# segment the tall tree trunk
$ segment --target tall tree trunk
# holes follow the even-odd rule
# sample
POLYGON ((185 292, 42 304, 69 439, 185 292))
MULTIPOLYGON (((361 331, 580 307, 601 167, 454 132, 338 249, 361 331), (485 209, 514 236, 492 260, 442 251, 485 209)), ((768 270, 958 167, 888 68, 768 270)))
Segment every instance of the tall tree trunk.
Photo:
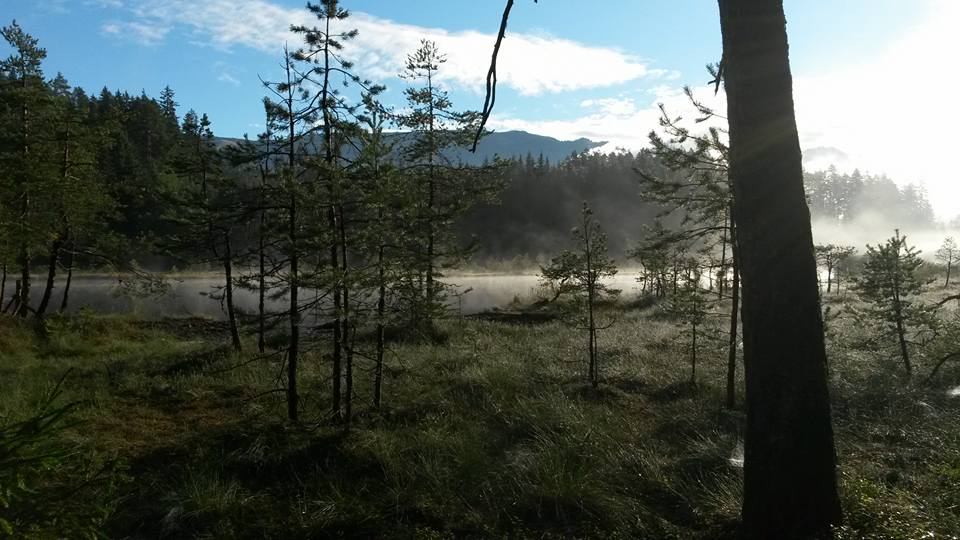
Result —
POLYGON ((338 231, 340 246, 341 264, 343 283, 341 290, 343 302, 342 330, 341 337, 343 341, 342 348, 344 352, 345 367, 344 409, 345 421, 349 424, 352 420, 353 372, 353 350, 351 344, 351 322, 350 317, 347 243, 345 213, 344 204, 338 204, 338 231))
POLYGON ((734 193, 743 301, 743 326, 747 416, 745 438, 743 525, 747 538, 808 538, 825 533, 843 518, 836 487, 836 458, 831 421, 825 349, 809 211, 805 199, 800 147, 794 111, 783 0, 719 0, 723 46, 723 65, 727 95, 730 143, 730 172, 734 193))
POLYGON ((229 231, 224 231, 225 251, 223 259, 223 265, 225 273, 225 292, 227 312, 232 344, 233 348, 238 352, 242 351, 242 347, 234 303, 233 292, 232 270, 233 266, 232 256, 231 241, 229 235, 229 231))
POLYGON ((62 241, 59 237, 52 242, 50 250, 48 265, 48 272, 44 291, 35 313, 36 318, 42 319, 49 305, 55 283, 56 273, 62 241))
POLYGON ((733 250, 732 260, 733 272, 731 287, 732 302, 731 306, 729 340, 728 345, 728 361, 726 379, 726 408, 733 409, 736 405, 736 376, 739 310, 740 282, 739 264, 736 253, 735 227, 734 229, 732 246, 733 250))
POLYGON ((588 302, 589 362, 590 379, 594 389, 598 388, 599 380, 597 361, 597 347, 596 326, 594 314, 594 307, 596 296, 596 279, 594 275, 592 266, 590 228, 585 216, 583 227, 584 234, 585 260, 586 266, 588 302))
POLYGON ((720 266, 718 273, 718 301, 722 300, 725 286, 726 276, 726 266, 727 260, 726 255, 728 239, 727 236, 727 232, 731 227, 730 223, 732 215, 727 217, 723 232, 723 236, 721 240, 722 253, 721 257, 720 266))
POLYGON ((948 259, 946 276, 945 287, 948 287, 949 285, 951 275, 952 261, 951 259, 948 259))
POLYGON ((68 307, 69 295, 72 283, 73 268, 74 264, 73 242, 69 244, 66 259, 67 276, 64 286, 63 293, 59 309, 59 313, 65 313, 68 307))
POLYGON ((260 223, 258 245, 258 261, 259 265, 258 282, 258 351, 261 355, 265 353, 265 291, 266 286, 265 249, 265 220, 264 211, 260 211, 260 223))
POLYGON ((435 103, 433 81, 432 83, 433 69, 427 69, 429 103, 429 134, 431 149, 428 156, 428 191, 427 214, 426 293, 426 301, 428 312, 432 317, 435 294, 434 274, 435 240, 435 223, 436 215, 435 206, 436 202, 435 169, 434 159, 438 150, 435 135, 435 103))
POLYGON ((291 196, 289 212, 288 232, 291 246, 290 253, 290 293, 289 312, 290 334, 287 358, 288 378, 287 400, 288 410, 288 420, 297 421, 298 417, 297 368, 299 341, 299 332, 300 316, 298 295, 299 283, 298 269, 299 257, 297 242, 296 193, 291 196))
POLYGON ((832 290, 833 269, 832 265, 828 265, 827 270, 828 274, 827 275, 827 293, 830 293, 832 290))
POLYGON ((299 291, 299 283, 298 266, 299 262, 297 210, 296 137, 296 118, 294 108, 294 95, 291 59, 290 54, 285 45, 284 53, 287 82, 286 89, 286 100, 287 125, 289 140, 288 162, 291 190, 288 221, 289 249, 290 268, 288 277, 290 290, 289 315, 290 333, 287 355, 287 371, 288 379, 287 392, 288 420, 297 421, 299 400, 297 388, 297 374, 299 347, 299 337, 300 315, 298 295, 299 291))
MULTIPOLYGON (((27 102, 23 101, 21 105, 22 147, 21 147, 24 169, 19 171, 22 176, 20 180, 22 188, 21 199, 21 213, 19 226, 22 233, 25 237, 22 241, 20 248, 21 280, 18 288, 19 294, 15 312, 21 318, 26 318, 30 310, 30 270, 31 260, 30 249, 26 236, 26 229, 31 222, 31 205, 30 180, 25 169, 30 153, 30 121, 27 102)), ((28 87, 28 77, 24 71, 21 75, 21 85, 24 95, 22 99, 26 99, 28 87)))
POLYGON ((329 198, 328 223, 333 240, 330 245, 329 257, 332 272, 335 277, 333 286, 334 316, 333 327, 332 390, 331 411, 334 419, 340 419, 342 415, 341 407, 342 357, 342 341, 343 337, 341 316, 342 304, 342 290, 339 277, 336 276, 338 265, 338 229, 336 203, 338 194, 331 171, 336 162, 332 140, 332 127, 333 119, 331 115, 329 98, 330 92, 330 18, 326 17, 324 37, 328 41, 324 44, 323 77, 320 104, 323 121, 324 160, 327 166, 328 182, 327 186, 329 198))
MULTIPOLYGON (((332 376, 332 392, 331 411, 333 419, 340 419, 342 415, 341 403, 342 397, 342 380, 343 376, 342 355, 343 332, 342 327, 343 322, 341 316, 343 307, 342 302, 342 290, 339 276, 336 276, 339 265, 338 250, 338 242, 335 238, 330 245, 330 264, 334 275, 333 294, 333 304, 334 316, 333 327, 332 376)), ((338 229, 335 206, 332 197, 328 217, 331 234, 337 235, 338 229)), ((332 186, 330 190, 331 197, 335 196, 332 186)))

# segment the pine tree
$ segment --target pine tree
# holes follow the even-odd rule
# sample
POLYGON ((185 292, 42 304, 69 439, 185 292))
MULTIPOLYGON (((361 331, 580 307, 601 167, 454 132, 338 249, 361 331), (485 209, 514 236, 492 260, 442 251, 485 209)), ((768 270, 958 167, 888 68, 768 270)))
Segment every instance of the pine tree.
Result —
POLYGON ((935 254, 936 259, 946 264, 946 277, 944 287, 948 287, 950 282, 951 272, 953 265, 960 260, 960 251, 953 237, 947 237, 935 254))
POLYGON ((7 124, 2 130, 2 169, 5 173, 1 200, 6 209, 4 213, 11 238, 17 243, 17 255, 20 273, 15 312, 25 318, 31 309, 30 303, 32 251, 39 245, 43 245, 51 226, 49 217, 39 199, 47 194, 44 184, 50 177, 50 163, 44 156, 43 142, 50 139, 49 134, 44 132, 49 125, 46 121, 49 112, 50 96, 43 77, 42 63, 46 56, 46 50, 40 47, 37 39, 27 33, 15 22, 2 28, 0 34, 14 51, 7 59, 0 61, 1 82, 0 99, 11 114, 5 117, 7 124))
POLYGON ((615 263, 608 255, 605 236, 588 205, 584 203, 581 210, 580 224, 571 231, 576 245, 575 249, 565 251, 551 260, 549 264, 541 267, 541 278, 553 287, 572 295, 575 301, 573 306, 577 324, 588 332, 588 379, 595 389, 599 386, 600 378, 598 332, 608 327, 613 322, 601 323, 599 319, 598 303, 615 298, 620 291, 609 287, 603 283, 604 279, 614 276, 617 271, 615 263))
POLYGON ((287 414, 290 421, 299 421, 298 366, 299 362, 301 309, 299 297, 300 283, 301 234, 300 200, 304 189, 301 183, 303 170, 300 153, 304 133, 316 119, 311 110, 311 96, 300 89, 304 82, 304 76, 296 71, 294 64, 295 57, 285 46, 283 58, 283 68, 284 80, 273 82, 264 81, 264 86, 273 94, 276 101, 270 98, 264 100, 268 113, 268 122, 273 121, 278 138, 276 152, 279 158, 277 165, 285 200, 286 220, 286 240, 282 249, 286 254, 287 273, 284 277, 289 298, 288 310, 289 336, 286 359, 287 375, 287 414))
POLYGON ((369 94, 364 99, 365 111, 363 117, 365 128, 360 135, 362 150, 357 161, 358 167, 356 175, 366 210, 366 225, 358 234, 358 246, 370 261, 370 272, 366 280, 376 300, 372 315, 375 327, 376 339, 374 357, 374 370, 373 405, 378 410, 382 404, 384 363, 386 348, 386 329, 388 324, 396 319, 396 314, 388 312, 388 308, 395 308, 402 275, 408 258, 403 251, 404 237, 414 232, 410 227, 406 218, 410 210, 411 198, 405 188, 404 179, 398 168, 388 160, 395 148, 384 140, 384 130, 389 112, 369 94))
POLYGON ((866 322, 881 321, 883 336, 895 338, 903 366, 909 376, 913 370, 910 355, 910 347, 914 337, 930 331, 935 323, 931 310, 918 296, 926 283, 917 273, 924 264, 919 251, 906 243, 906 237, 897 232, 884 243, 876 246, 867 245, 863 273, 856 283, 857 292, 872 305, 867 312, 866 322))
POLYGON ((50 84, 53 94, 50 117, 54 138, 49 146, 56 167, 48 183, 47 204, 55 222, 48 248, 49 256, 46 286, 36 312, 37 317, 43 317, 50 302, 58 265, 62 264, 67 267, 67 278, 60 305, 61 312, 67 308, 73 269, 73 261, 77 252, 106 253, 104 247, 116 239, 108 225, 108 219, 115 209, 116 205, 101 177, 97 174, 95 158, 97 146, 111 140, 113 134, 108 126, 99 126, 91 122, 85 102, 72 92, 65 78, 60 75, 50 84))
POLYGON ((159 101, 163 116, 175 124, 179 123, 177 108, 180 104, 175 101, 175 93, 169 85, 162 90, 159 101))
POLYGON ((476 130, 477 112, 456 112, 447 92, 439 85, 439 77, 446 58, 432 41, 422 39, 420 48, 408 55, 406 69, 400 76, 413 84, 421 84, 404 89, 408 111, 400 117, 400 124, 411 131, 411 142, 403 148, 403 157, 408 164, 412 187, 417 195, 419 208, 416 220, 421 228, 420 239, 411 246, 415 253, 417 275, 410 278, 416 295, 410 298, 414 320, 425 326, 424 330, 431 331, 432 319, 444 309, 444 285, 439 281, 442 276, 441 268, 454 268, 468 257, 470 250, 460 246, 452 226, 456 219, 475 204, 492 196, 500 188, 495 180, 497 166, 480 169, 452 163, 447 154, 448 150, 467 145, 476 130))
POLYGON ((355 325, 351 319, 351 295, 350 284, 356 280, 351 274, 349 250, 351 243, 349 210, 353 205, 351 187, 344 180, 348 177, 341 150, 357 135, 356 113, 359 106, 345 97, 340 89, 333 84, 339 78, 343 87, 356 86, 361 91, 375 97, 383 88, 353 73, 353 64, 344 58, 342 52, 345 43, 357 37, 356 29, 342 30, 338 28, 350 15, 349 11, 341 8, 338 0, 322 0, 319 4, 308 3, 307 8, 319 22, 318 26, 293 26, 292 31, 304 37, 304 46, 294 53, 293 59, 306 65, 298 87, 303 96, 309 95, 305 82, 319 90, 306 113, 318 120, 322 154, 319 159, 309 161, 310 168, 325 189, 326 201, 317 199, 314 206, 327 208, 327 244, 329 252, 329 270, 325 277, 326 283, 317 283, 314 287, 331 289, 333 301, 333 361, 332 416, 350 421, 352 416, 353 378, 353 350, 349 343, 353 342, 355 325), (341 394, 341 378, 346 385, 341 394))
POLYGON ((242 347, 239 332, 239 325, 234 302, 234 236, 245 216, 244 207, 241 200, 242 191, 234 178, 224 172, 224 158, 214 145, 211 123, 206 114, 198 115, 193 109, 184 114, 182 128, 182 143, 177 169, 185 184, 175 194, 172 211, 177 230, 170 240, 177 257, 192 256, 194 263, 217 262, 224 270, 224 283, 221 289, 233 349, 240 351, 242 347))
MULTIPOLYGON (((663 208, 661 215, 681 214, 680 230, 662 237, 662 241, 674 243, 680 240, 699 243, 706 252, 719 251, 719 260, 716 266, 717 300, 723 299, 729 273, 732 269, 730 289, 731 304, 728 347, 726 406, 732 409, 735 405, 735 389, 737 358, 740 285, 740 272, 737 255, 737 229, 733 209, 734 204, 728 167, 729 152, 726 130, 712 126, 703 133, 695 133, 683 124, 683 117, 672 117, 661 103, 660 127, 663 135, 654 130, 648 135, 654 153, 673 175, 664 178, 647 171, 640 170, 644 199, 663 208)), ((696 99, 690 87, 684 87, 685 96, 698 114, 695 123, 699 124, 717 119, 717 115, 712 109, 696 99)))
POLYGON ((690 384, 696 385, 696 372, 698 356, 698 336, 702 341, 703 333, 702 328, 709 312, 709 303, 700 286, 700 274, 696 272, 684 279, 677 293, 673 294, 664 305, 664 311, 679 320, 682 324, 689 326, 690 346, 690 361, 691 365, 690 384))

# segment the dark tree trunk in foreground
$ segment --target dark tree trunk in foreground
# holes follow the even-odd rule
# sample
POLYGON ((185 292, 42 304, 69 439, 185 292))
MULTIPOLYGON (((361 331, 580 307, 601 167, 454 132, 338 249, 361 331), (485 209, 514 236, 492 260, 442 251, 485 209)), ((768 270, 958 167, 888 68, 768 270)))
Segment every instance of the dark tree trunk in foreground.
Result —
POLYGON ((35 315, 38 319, 43 317, 49 305, 55 283, 56 273, 62 242, 59 238, 51 244, 48 266, 48 274, 43 294, 37 308, 35 315))
POLYGON ((825 533, 842 518, 836 486, 836 462, 828 392, 825 349, 809 211, 805 202, 800 150, 794 110, 785 21, 782 0, 719 0, 730 138, 730 175, 733 183, 743 301, 742 305, 747 419, 745 442, 743 525, 747 538, 810 538, 825 533))

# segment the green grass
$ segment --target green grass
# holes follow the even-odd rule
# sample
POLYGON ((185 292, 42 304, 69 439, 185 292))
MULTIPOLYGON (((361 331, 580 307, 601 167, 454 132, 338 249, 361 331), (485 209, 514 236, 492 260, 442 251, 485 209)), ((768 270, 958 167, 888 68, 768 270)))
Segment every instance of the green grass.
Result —
MULTIPOLYGON (((125 483, 89 502, 111 510, 99 525, 107 536, 184 538, 481 537, 723 538, 735 535, 743 473, 728 461, 741 436, 742 413, 722 409, 725 360, 724 336, 720 332, 700 350, 697 386, 689 385, 688 349, 676 326, 652 308, 620 310, 618 323, 599 337, 603 383, 597 391, 585 382, 584 335, 556 321, 520 324, 472 319, 445 322, 441 328, 450 338, 442 345, 393 342, 385 374, 383 410, 372 410, 370 361, 357 358, 355 420, 350 429, 327 422, 329 365, 324 342, 311 343, 302 363, 303 423, 286 423, 278 358, 231 353, 217 324, 199 321, 147 324, 131 318, 84 315, 51 321, 41 335, 29 326, 4 318, 0 324, 0 423, 23 419, 66 371, 63 401, 80 401, 75 426, 61 435, 90 462, 123 462, 125 483)), ((831 340, 831 376, 843 498, 848 517, 844 538, 918 538, 931 532, 938 538, 960 532, 960 399, 947 397, 945 387, 960 380, 958 366, 947 366, 931 389, 903 379, 883 354, 849 350, 843 343, 860 329, 840 317, 831 340)))

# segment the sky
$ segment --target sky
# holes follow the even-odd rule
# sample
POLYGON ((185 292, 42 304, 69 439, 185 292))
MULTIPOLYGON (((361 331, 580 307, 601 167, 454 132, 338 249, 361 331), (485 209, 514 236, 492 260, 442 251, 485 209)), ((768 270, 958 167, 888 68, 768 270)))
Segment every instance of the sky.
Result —
MULTIPOLYGON (((901 185, 922 182, 940 219, 948 220, 960 214, 960 176, 952 159, 960 111, 954 102, 960 80, 952 61, 960 46, 960 0, 785 0, 798 125, 803 149, 834 148, 843 153, 807 166, 821 169, 833 161, 841 169, 885 174, 901 185)), ((722 48, 715 0, 600 0, 588 3, 572 0, 517 0, 500 56, 498 101, 489 126, 497 130, 518 129, 566 140, 584 137, 634 151, 646 147, 649 130, 657 128, 659 102, 677 114, 689 113, 681 88, 689 84, 704 102, 722 112, 725 98, 707 89, 705 64, 717 61, 722 48)), ((284 43, 297 48, 299 38, 288 31, 290 24, 313 24, 302 0, 0 0, 4 25, 14 18, 49 51, 44 69, 50 78, 59 71, 73 84, 93 92, 106 88, 156 96, 166 84, 174 89, 182 111, 192 109, 209 114, 216 134, 233 138, 262 131, 262 82, 277 77, 284 43)), ((485 74, 504 3, 500 0, 342 0, 353 15, 343 24, 360 32, 344 51, 362 77, 386 84, 385 103, 401 109, 406 82, 398 77, 407 56, 425 39, 433 40, 447 57, 439 79, 458 109, 481 109, 485 74)))

